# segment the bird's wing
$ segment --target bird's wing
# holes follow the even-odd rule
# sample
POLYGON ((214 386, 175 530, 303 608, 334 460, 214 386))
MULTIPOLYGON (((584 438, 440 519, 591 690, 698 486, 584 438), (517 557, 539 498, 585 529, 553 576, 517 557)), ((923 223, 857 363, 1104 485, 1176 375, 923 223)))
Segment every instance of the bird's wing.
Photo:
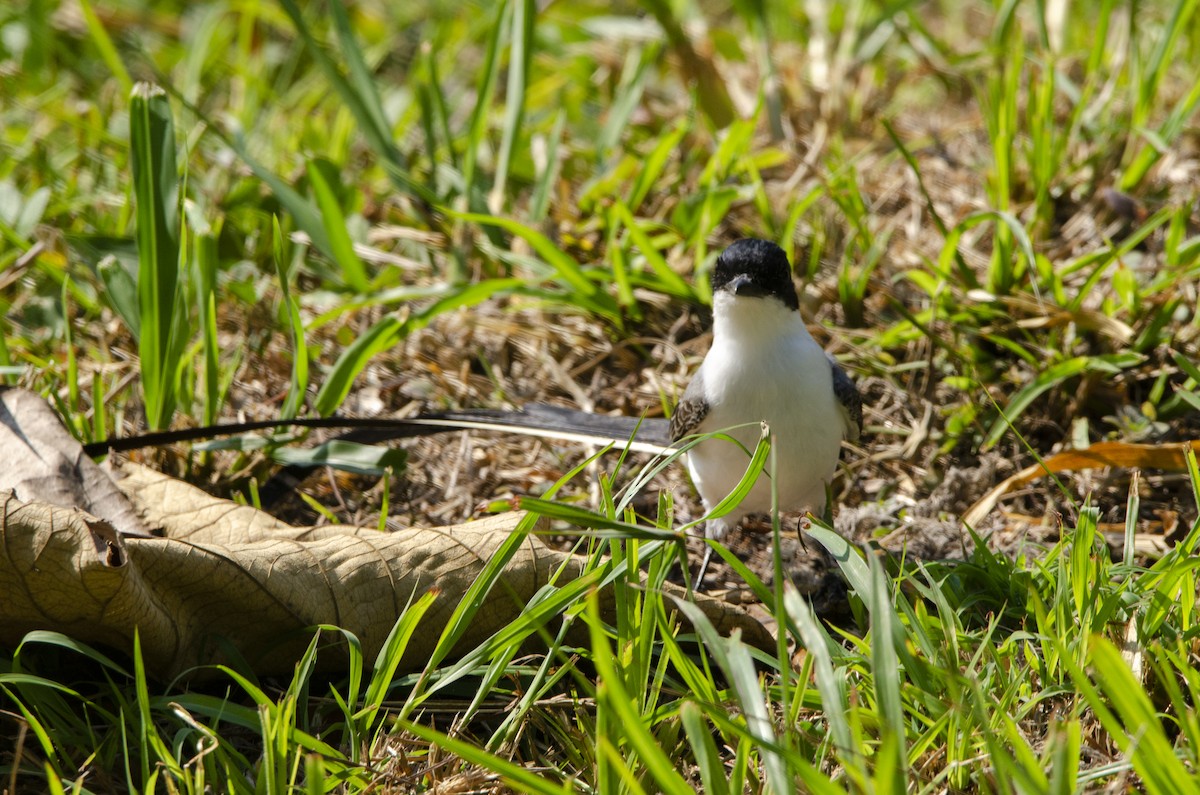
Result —
POLYGON ((698 427, 708 414, 709 410, 709 404, 704 394, 703 380, 703 370, 699 370, 686 389, 682 398, 675 408, 670 419, 669 439, 673 442, 677 442, 682 438, 696 432, 698 427))
POLYGON ((832 357, 827 354, 832 370, 834 394, 838 402, 838 407, 843 419, 846 440, 854 442, 859 440, 863 427, 862 408, 862 398, 857 388, 845 371, 832 357))

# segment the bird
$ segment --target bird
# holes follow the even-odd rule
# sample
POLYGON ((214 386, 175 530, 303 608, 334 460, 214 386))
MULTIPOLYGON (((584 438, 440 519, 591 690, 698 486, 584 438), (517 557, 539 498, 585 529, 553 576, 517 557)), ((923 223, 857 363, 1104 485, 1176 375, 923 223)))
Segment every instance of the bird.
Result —
MULTIPOLYGON (((791 267, 784 251, 772 242, 758 239, 741 239, 728 246, 719 256, 711 273, 713 321, 713 343, 670 417, 669 439, 676 447, 687 438, 723 431, 732 440, 708 436, 687 450, 687 470, 708 514, 741 482, 764 427, 770 432, 778 510, 824 512, 827 488, 836 471, 843 440, 858 441, 862 431, 862 399, 852 380, 811 336, 800 313, 791 267)), ((772 478, 766 466, 744 499, 729 514, 706 520, 704 535, 719 541, 747 515, 772 512, 772 478)), ((713 549, 709 544, 695 580, 700 590, 713 549)))

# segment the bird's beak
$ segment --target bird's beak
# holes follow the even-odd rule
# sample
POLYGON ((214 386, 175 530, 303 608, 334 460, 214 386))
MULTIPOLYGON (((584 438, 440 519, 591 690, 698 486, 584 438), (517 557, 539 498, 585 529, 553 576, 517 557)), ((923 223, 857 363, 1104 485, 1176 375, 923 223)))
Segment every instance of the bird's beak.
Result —
POLYGON ((746 274, 740 274, 733 278, 729 284, 730 291, 738 296, 757 297, 761 297, 767 294, 763 287, 746 274))

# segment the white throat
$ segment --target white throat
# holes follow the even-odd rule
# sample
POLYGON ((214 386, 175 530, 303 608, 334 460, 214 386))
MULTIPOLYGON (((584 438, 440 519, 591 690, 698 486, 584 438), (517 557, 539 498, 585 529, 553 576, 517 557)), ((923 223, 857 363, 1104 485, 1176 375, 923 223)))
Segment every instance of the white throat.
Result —
POLYGON ((714 297, 713 308, 714 316, 714 346, 731 347, 744 352, 753 350, 759 346, 770 345, 773 341, 797 337, 813 341, 799 312, 783 304, 780 300, 769 297, 756 298, 735 296, 725 292, 718 292, 714 297))

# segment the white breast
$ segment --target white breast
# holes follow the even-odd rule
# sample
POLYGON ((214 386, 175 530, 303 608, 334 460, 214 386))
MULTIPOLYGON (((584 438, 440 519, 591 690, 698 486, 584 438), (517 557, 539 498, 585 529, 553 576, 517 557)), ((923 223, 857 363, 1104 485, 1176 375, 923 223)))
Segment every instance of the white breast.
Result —
MULTIPOLYGON (((772 299, 716 295, 714 305, 714 343, 700 370, 710 410, 698 432, 710 432, 748 423, 752 425, 728 432, 752 453, 760 435, 759 422, 767 421, 772 434, 779 509, 786 511, 823 511, 826 486, 835 473, 844 427, 833 390, 831 366, 822 349, 808 333, 799 314, 772 299)), ((689 453, 689 470, 707 508, 711 509, 731 492, 745 472, 750 457, 732 442, 715 439, 703 442, 689 453)), ((771 482, 765 470, 739 509, 710 528, 716 536, 747 513, 768 513, 772 507, 771 482)))

